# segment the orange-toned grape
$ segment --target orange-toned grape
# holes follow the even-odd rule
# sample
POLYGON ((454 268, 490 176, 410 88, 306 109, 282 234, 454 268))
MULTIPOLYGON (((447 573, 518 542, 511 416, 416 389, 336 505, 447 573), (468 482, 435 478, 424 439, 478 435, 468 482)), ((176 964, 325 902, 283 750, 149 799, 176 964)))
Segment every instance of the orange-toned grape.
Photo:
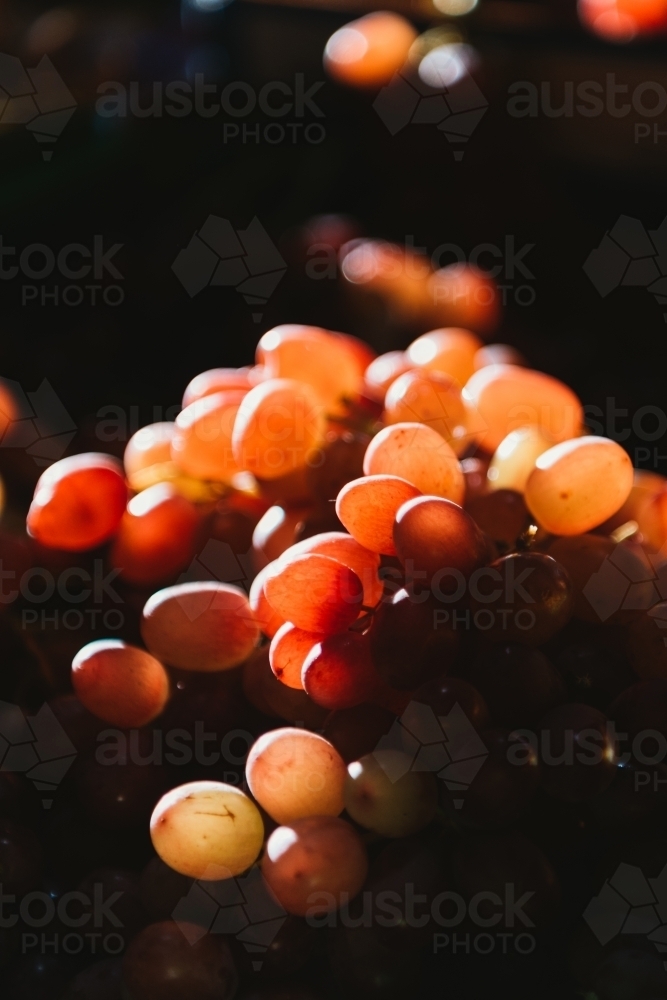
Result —
POLYGON ((384 399, 386 392, 397 378, 412 368, 407 359, 404 351, 391 351, 378 356, 367 368, 365 374, 366 384, 378 398, 384 399))
POLYGON ((474 359, 477 352, 482 346, 482 342, 473 332, 462 328, 451 327, 434 330, 419 337, 407 348, 406 353, 409 362, 416 368, 427 371, 437 371, 450 376, 462 386, 468 381, 474 371, 474 359))
POLYGON ((363 602, 366 607, 374 607, 382 596, 383 586, 378 574, 380 566, 380 559, 378 553, 363 546, 351 535, 338 531, 327 531, 313 535, 294 544, 289 551, 290 558, 313 553, 331 557, 346 566, 358 576, 363 585, 363 602))
POLYGON ((553 446, 554 442, 538 424, 519 428, 511 432, 501 441, 493 455, 487 471, 488 489, 492 490, 509 489, 523 494, 529 475, 533 470, 538 457, 553 446))
POLYGON ((282 720, 296 726, 305 727, 312 730, 321 729, 327 716, 327 710, 315 705, 304 691, 288 687, 276 678, 272 671, 269 660, 269 646, 264 646, 253 653, 244 663, 242 669, 242 680, 244 694, 249 703, 265 715, 282 720))
POLYGON ((464 478, 456 454, 443 438, 431 428, 419 423, 405 422, 386 427, 375 436, 369 445, 364 460, 364 474, 368 476, 375 475, 392 475, 406 480, 423 493, 446 498, 461 504, 464 494, 464 478))
POLYGON ((272 818, 282 824, 310 816, 336 816, 343 810, 343 789, 346 777, 345 764, 335 748, 323 737, 307 730, 287 727, 273 730, 259 737, 250 750, 246 765, 246 779, 253 796, 272 818))
POLYGON ((359 240, 341 250, 341 272, 349 291, 368 297, 377 297, 383 304, 387 316, 407 322, 421 321, 429 304, 428 281, 432 273, 432 267, 428 258, 413 249, 379 240, 359 240))
POLYGON ((406 566, 410 563, 415 570, 424 574, 427 580, 436 580, 444 592, 457 590, 461 576, 466 578, 489 559, 488 542, 473 519, 457 504, 439 497, 423 496, 407 502, 397 512, 394 528, 394 539, 399 559, 406 566))
POLYGON ((399 71, 406 62, 411 47, 417 37, 417 32, 408 20, 393 12, 377 11, 349 23, 336 31, 329 39, 325 48, 324 61, 325 68, 338 81, 354 87, 378 87, 389 82, 395 73, 399 71))
POLYGON ((27 518, 28 533, 44 546, 72 551, 81 551, 94 548, 109 540, 119 527, 127 501, 127 488, 120 463, 108 455, 93 453, 85 453, 60 460, 49 467, 39 478, 27 518))
POLYGON ((276 479, 305 466, 325 437, 325 415, 322 403, 312 387, 295 379, 268 379, 254 387, 241 402, 234 426, 232 441, 234 458, 239 468, 249 471, 261 479, 276 479))
POLYGON ((525 494, 526 504, 533 515, 544 528, 554 534, 575 535, 589 531, 609 518, 626 500, 632 487, 633 477, 632 463, 626 452, 615 442, 605 438, 593 436, 584 436, 554 446, 539 457, 526 485, 525 494))
POLYGON ((202 372, 196 376, 188 383, 183 397, 182 406, 184 410, 197 400, 206 396, 225 391, 236 390, 248 391, 255 383, 250 379, 249 368, 217 368, 202 372))
POLYGON ((433 318, 444 326, 461 327, 479 332, 481 334, 490 334, 498 326, 501 312, 499 291, 495 280, 475 266, 467 263, 454 263, 435 271, 429 283, 429 291, 433 304, 433 318))
POLYGON ((126 728, 137 728, 145 725, 160 715, 169 697, 169 680, 163 665, 146 651, 116 639, 93 641, 80 649, 72 662, 72 681, 75 693, 85 708, 98 717, 114 725, 126 728))
POLYGON ((186 567, 194 555, 195 539, 200 520, 196 506, 184 497, 170 483, 159 483, 148 488, 129 501, 112 547, 111 560, 114 567, 120 569, 122 577, 134 585, 145 586, 160 583, 186 567))
POLYGON ((262 516, 255 527, 253 534, 253 556, 256 565, 262 568, 279 557, 294 541, 297 527, 306 517, 309 511, 308 507, 285 507, 274 504, 262 516))
POLYGON ((276 327, 264 334, 260 340, 257 349, 257 358, 264 366, 268 379, 290 379, 310 386, 329 415, 344 412, 343 401, 347 398, 354 398, 361 389, 364 367, 356 339, 324 330, 320 328, 293 324, 276 327))
MULTIPOLYGON (((667 478, 656 473, 635 469, 633 476, 633 486, 627 500, 611 518, 600 526, 600 530, 610 533, 630 521, 635 521, 644 542, 659 551, 667 540, 667 519, 663 520, 661 510, 663 503, 658 497, 667 487, 667 478)), ((667 516, 667 505, 664 512, 667 516)))
POLYGON ((172 458, 183 471, 195 478, 229 482, 240 470, 234 459, 232 448, 232 434, 239 407, 248 390, 236 389, 204 396, 192 403, 180 413, 176 419, 171 451, 172 458))
POLYGON ((475 371, 492 364, 512 364, 522 366, 526 366, 526 360, 520 352, 510 345, 499 343, 494 343, 482 346, 475 355, 474 360, 475 371))
POLYGON ((304 662, 312 647, 318 643, 323 636, 318 633, 306 632, 289 623, 285 623, 276 633, 273 638, 269 650, 269 659, 273 673, 281 682, 291 688, 298 690, 303 690, 301 675, 304 662))
POLYGON ((395 555, 396 551, 393 536, 393 526, 397 511, 406 501, 421 495, 420 491, 410 483, 396 476, 386 475, 373 475, 357 479, 347 484, 339 494, 336 503, 336 511, 341 521, 359 544, 372 551, 386 555, 395 555))
POLYGON ((459 453, 467 446, 469 440, 466 427, 467 413, 461 394, 460 384, 453 378, 438 371, 414 370, 399 376, 388 389, 385 400, 384 423, 391 424, 406 422, 420 422, 434 429, 459 453))
POLYGON ((347 566, 328 556, 312 553, 293 557, 288 553, 267 568, 264 589, 268 601, 281 616, 305 631, 329 634, 347 629, 357 617, 361 609, 363 598, 363 588, 359 577, 347 566))
POLYGON ((277 828, 268 839, 261 865, 263 874, 271 890, 287 912, 302 916, 312 916, 332 911, 349 902, 362 889, 368 870, 368 861, 365 849, 360 837, 351 825, 338 817, 314 815, 277 828))
POLYGON ((144 641, 151 652, 165 663, 182 669, 209 672, 229 669, 243 662, 251 653, 259 638, 259 626, 243 591, 231 585, 208 581, 181 584, 163 589, 152 595, 144 607, 141 630, 144 641))
POLYGON ((262 632, 271 639, 285 622, 281 615, 277 613, 269 603, 264 590, 264 584, 269 563, 256 576, 250 588, 248 601, 262 632))
POLYGON ((306 692, 315 703, 332 711, 350 708, 375 699, 376 695, 381 695, 383 685, 374 664, 368 635, 346 631, 324 637, 310 648, 303 664, 301 679, 306 692))
POLYGON ((264 828, 260 812, 252 800, 239 788, 216 781, 196 781, 174 788, 159 801, 151 818, 150 829, 153 845, 160 858, 171 868, 191 878, 214 881, 232 877, 241 873, 251 866, 259 854, 264 838, 264 828))
POLYGON ((342 341, 347 348, 351 357, 354 358, 360 378, 362 378, 370 366, 377 358, 377 352, 365 341, 352 335, 346 334, 337 334, 336 336, 342 341))
POLYGON ((663 31, 667 28, 667 5, 664 0, 578 0, 578 13, 583 24, 590 30, 604 39, 614 42, 628 42, 638 35, 655 33, 663 31))
POLYGON ((461 467, 464 475, 465 487, 465 500, 466 504, 471 500, 483 495, 488 491, 488 487, 487 472, 489 460, 489 456, 481 453, 474 457, 465 458, 461 460, 461 467))
POLYGON ((154 466, 160 466, 171 461, 171 443, 175 426, 174 422, 159 422, 140 428, 129 440, 124 453, 124 467, 130 486, 135 489, 143 488, 143 480, 142 473, 154 466))
POLYGON ((544 373, 514 365, 497 364, 482 368, 471 377, 464 388, 464 397, 477 415, 479 430, 479 443, 485 450, 493 452, 510 432, 524 426, 538 425, 556 443, 575 437, 583 425, 583 409, 575 394, 562 382, 544 373))
POLYGON ((4 436, 11 424, 19 418, 19 405, 10 386, 4 380, 0 380, 0 436, 4 436))

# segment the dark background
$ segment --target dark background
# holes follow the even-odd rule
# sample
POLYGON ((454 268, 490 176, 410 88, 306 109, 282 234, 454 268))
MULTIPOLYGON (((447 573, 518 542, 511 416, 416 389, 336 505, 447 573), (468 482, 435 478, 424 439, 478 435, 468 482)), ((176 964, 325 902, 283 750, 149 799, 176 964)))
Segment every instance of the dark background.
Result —
MULTIPOLYGON (((89 445, 101 406, 118 406, 131 422, 147 423, 179 402, 186 382, 202 368, 250 363, 259 334, 279 322, 310 322, 364 336, 380 349, 407 344, 419 330, 370 327, 337 281, 307 279, 300 226, 312 215, 342 211, 356 219, 361 233, 403 242, 409 235, 430 251, 443 242, 454 242, 468 252, 480 242, 535 244, 525 259, 534 276, 535 303, 524 308, 509 301, 496 339, 518 346, 535 366, 565 378, 588 404, 604 407, 610 397, 630 412, 618 427, 631 427, 633 415, 646 404, 666 408, 667 323, 654 297, 642 288, 620 288, 603 300, 581 268, 588 255, 621 214, 637 217, 650 230, 666 215, 667 138, 634 143, 635 113, 625 118, 513 118, 507 111, 507 87, 520 79, 550 82, 554 103, 560 103, 564 80, 604 80, 607 72, 632 85, 649 79, 667 84, 667 42, 656 40, 617 47, 585 33, 570 0, 536 3, 483 0, 475 12, 455 25, 480 54, 477 79, 490 105, 457 163, 445 138, 435 128, 411 125, 392 137, 372 107, 373 95, 346 89, 326 79, 321 54, 330 32, 359 12, 233 2, 221 11, 205 13, 179 1, 92 3, 72 8, 77 27, 48 53, 79 104, 46 163, 33 136, 22 126, 0 125, 0 230, 5 246, 91 244, 94 234, 124 247, 113 259, 123 274, 124 303, 119 307, 21 304, 21 279, 0 282, 0 373, 30 392, 46 377, 80 430, 70 450, 89 445), (320 144, 223 141, 223 117, 101 119, 95 112, 96 89, 104 80, 137 81, 147 102, 153 82, 186 79, 196 70, 220 84, 239 79, 258 87, 270 79, 292 83, 295 73, 304 73, 307 85, 325 80, 315 99, 325 114, 326 139, 320 144), (256 324, 243 298, 233 289, 208 288, 191 300, 171 270, 172 261, 211 212, 243 229, 256 214, 288 261, 288 271, 256 324)), ((41 57, 33 26, 50 5, 5 2, 0 5, 0 48, 33 67, 41 57)), ((445 21, 425 1, 412 19, 421 31, 445 21)), ((272 120, 255 111, 246 123, 263 127, 272 120)), ((667 457, 639 461, 665 473, 667 457)), ((44 281, 48 291, 69 283, 58 275, 44 281)), ((632 434, 625 446, 645 443, 632 434)))

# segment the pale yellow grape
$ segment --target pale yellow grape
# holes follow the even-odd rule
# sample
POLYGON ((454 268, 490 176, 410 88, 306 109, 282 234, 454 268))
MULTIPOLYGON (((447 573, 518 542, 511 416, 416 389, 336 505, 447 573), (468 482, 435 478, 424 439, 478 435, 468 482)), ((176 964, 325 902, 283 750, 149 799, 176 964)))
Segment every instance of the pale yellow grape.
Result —
POLYGON ((554 442, 538 425, 519 428, 506 436, 495 451, 487 471, 488 488, 491 490, 510 489, 520 493, 524 493, 527 480, 535 465, 537 458, 544 452, 553 446, 554 442))
POLYGON ((239 788, 216 781, 195 781, 171 790, 158 802, 151 819, 150 828, 153 845, 158 855, 169 867, 191 878, 206 880, 219 880, 240 874, 253 864, 260 852, 264 837, 263 821, 255 803, 239 788))
POLYGON ((272 818, 282 824, 310 816, 336 816, 343 810, 343 789, 346 777, 345 764, 333 745, 321 736, 303 729, 286 727, 271 731, 259 737, 251 749, 246 763, 246 779, 253 796, 272 818))
POLYGON ((628 497, 633 483, 633 468, 629 456, 616 442, 598 436, 583 436, 557 445, 546 451, 539 457, 526 485, 525 498, 527 506, 540 525, 553 534, 564 535, 576 535, 589 531, 603 522, 618 510, 628 497))
POLYGON ((431 427, 415 422, 404 422, 385 427, 372 439, 365 453, 363 471, 366 476, 381 475, 391 475, 404 479, 426 495, 443 497, 458 504, 462 504, 465 488, 463 472, 457 457, 450 445, 431 427))
POLYGON ((431 822, 435 815, 437 807, 437 781, 433 772, 409 770, 413 759, 400 751, 390 750, 379 750, 347 765, 348 775, 344 789, 345 807, 351 818, 360 825, 384 837, 403 837, 417 832, 431 822))

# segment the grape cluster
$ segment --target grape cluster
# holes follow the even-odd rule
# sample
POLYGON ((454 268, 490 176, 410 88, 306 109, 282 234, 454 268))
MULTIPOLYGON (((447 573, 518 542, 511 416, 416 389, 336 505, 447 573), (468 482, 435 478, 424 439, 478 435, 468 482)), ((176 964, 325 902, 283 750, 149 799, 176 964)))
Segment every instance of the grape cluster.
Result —
POLYGON ((252 368, 207 370, 189 382, 177 420, 143 427, 130 439, 123 461, 88 452, 57 461, 39 478, 27 517, 28 538, 2 537, 3 560, 17 570, 40 562, 73 570, 94 554, 120 575, 127 619, 118 636, 95 634, 69 657, 67 677, 58 666, 70 651, 39 647, 21 678, 9 658, 28 657, 4 615, 8 664, 2 690, 28 708, 42 695, 77 753, 48 815, 38 814, 33 787, 8 767, 0 775, 0 863, 4 892, 46 891, 55 902, 72 889, 120 891, 122 914, 118 957, 100 956, 88 942, 78 954, 15 958, 23 925, 2 932, 16 997, 228 1000, 234 995, 290 1000, 337 996, 389 998, 424 994, 447 975, 460 996, 477 995, 486 976, 508 966, 517 978, 548 975, 567 993, 574 983, 614 1000, 608 969, 641 940, 603 948, 581 925, 587 890, 598 891, 591 858, 607 852, 642 855, 641 838, 660 832, 664 814, 662 743, 667 745, 667 651, 663 642, 667 481, 636 470, 617 442, 586 433, 582 404, 564 383, 528 367, 510 347, 485 344, 468 329, 441 328, 422 335, 405 350, 378 357, 359 339, 319 329, 289 324, 263 334, 252 368), (479 900, 505 899, 509 887, 525 904, 535 955, 443 951, 454 933, 474 941, 482 928, 516 931, 479 900), (232 883, 240 899, 218 927, 214 913, 180 919, 184 900, 203 886, 210 909, 232 883), (271 920, 242 895, 248 873, 256 873, 271 904, 271 920), (239 929, 254 920, 272 928, 257 962, 239 929), (417 919, 411 908, 416 897, 426 906, 417 919), (210 559, 224 551, 224 574, 210 559), (377 907, 391 898, 394 917, 377 907))

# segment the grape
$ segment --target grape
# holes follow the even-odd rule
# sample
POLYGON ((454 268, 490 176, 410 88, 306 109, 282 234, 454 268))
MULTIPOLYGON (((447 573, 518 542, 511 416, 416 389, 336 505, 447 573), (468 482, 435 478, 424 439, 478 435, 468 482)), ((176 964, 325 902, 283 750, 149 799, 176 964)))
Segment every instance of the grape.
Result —
POLYGON ((322 638, 308 651, 303 664, 301 679, 305 691, 315 703, 330 710, 338 710, 351 707, 372 700, 381 687, 380 680, 375 668, 368 636, 348 631, 322 638))
POLYGON ((667 677, 667 646, 664 641, 664 629, 667 618, 667 602, 663 601, 654 605, 649 611, 637 617, 629 623, 624 635, 624 651, 635 674, 642 680, 667 677))
POLYGON ((268 646, 254 652, 244 664, 242 670, 243 689, 248 702, 265 715, 284 720, 294 725, 305 726, 311 729, 320 728, 328 714, 326 710, 313 703, 303 690, 299 691, 288 687, 276 678, 270 667, 268 646))
POLYGON ((327 718, 322 731, 325 738, 331 742, 346 764, 359 759, 376 748, 381 738, 389 732, 395 720, 395 715, 390 711, 376 704, 363 704, 350 708, 332 712, 327 718))
MULTIPOLYGON (((102 911, 95 919, 95 930, 104 937, 109 934, 118 933, 127 945, 136 934, 150 921, 140 896, 138 876, 133 872, 117 868, 97 868, 87 874, 76 887, 76 891, 89 900, 115 900, 109 912, 102 911)), ((95 953, 94 943, 91 950, 95 953)))
MULTIPOLYGON (((555 661, 558 668, 564 676, 570 694, 569 701, 590 703, 600 707, 605 707, 636 680, 622 651, 611 645, 606 648, 597 642, 580 641, 568 645, 560 651, 555 661)), ((667 674, 667 651, 660 636, 660 654, 665 663, 665 671, 667 674)), ((650 663, 650 655, 640 657, 650 663)), ((659 632, 653 623, 654 632, 659 632)))
POLYGON ((466 409, 462 399, 460 385, 454 378, 441 372, 416 369, 399 376, 388 389, 385 399, 384 421, 388 424, 412 421, 425 424, 439 433, 458 454, 467 446, 466 409))
POLYGON ((363 472, 363 458, 371 436, 363 431, 344 431, 340 433, 330 429, 327 433, 324 445, 307 470, 307 477, 312 493, 318 501, 330 507, 330 503, 348 482, 361 476, 363 472))
POLYGON ((306 632, 289 623, 285 623, 276 633, 272 640, 269 652, 269 658, 274 675, 284 684, 297 690, 303 690, 301 675, 304 662, 309 652, 323 637, 318 633, 306 632))
POLYGON ((415 691, 410 703, 401 717, 408 731, 418 737, 422 732, 421 742, 427 742, 427 735, 423 728, 423 715, 418 706, 422 704, 428 705, 436 716, 440 717, 440 722, 446 732, 446 724, 442 717, 448 716, 454 705, 458 705, 465 715, 468 721, 478 732, 489 726, 489 710, 480 692, 468 682, 460 678, 441 676, 423 684, 415 691))
POLYGON ((208 581, 183 584, 163 589, 152 595, 143 609, 141 632, 148 649, 159 659, 172 666, 188 670, 213 671, 229 669, 243 662, 251 653, 259 638, 259 627, 245 595, 240 589, 230 585, 208 581))
POLYGON ((94 453, 86 453, 59 460, 48 467, 38 480, 27 518, 28 533, 41 544, 70 551, 81 551, 94 548, 109 540, 119 527, 127 501, 127 489, 120 463, 110 456, 94 453))
POLYGON ((393 539, 393 525, 397 510, 408 500, 421 495, 419 490, 410 483, 396 476, 382 475, 371 475, 351 481, 340 492, 336 501, 336 510, 341 521, 359 544, 374 552, 395 556, 396 551, 393 539))
POLYGON ((470 680, 484 698, 496 725, 507 728, 519 728, 526 725, 536 725, 548 711, 564 700, 565 690, 559 673, 539 650, 516 645, 493 646, 475 660, 470 671, 470 680))
POLYGON ((82 704, 95 715, 117 726, 128 728, 144 726, 158 716, 164 708, 169 696, 169 680, 163 665, 147 652, 117 639, 95 640, 79 650, 72 664, 72 682, 76 693, 82 704))
POLYGON ((250 607, 262 631, 268 638, 272 638, 285 622, 281 615, 277 613, 269 603, 264 590, 264 584, 269 566, 265 566, 256 576, 251 586, 248 599, 250 607))
POLYGON ((484 335, 490 334, 497 326, 500 318, 500 299, 497 284, 488 272, 484 272, 472 264, 461 262, 456 262, 436 270, 429 282, 428 291, 433 304, 432 313, 434 322, 450 327, 462 327, 479 332, 484 335))
POLYGON ((177 492, 173 485, 163 482, 149 487, 129 501, 111 550, 111 563, 120 570, 121 577, 136 586, 149 586, 159 584, 186 567, 193 557, 197 530, 201 521, 196 506, 177 492))
POLYGON ((281 616, 303 630, 328 634, 346 629, 356 619, 361 608, 363 597, 362 584, 357 575, 349 568, 331 557, 314 553, 293 557, 290 553, 270 565, 264 583, 264 591, 270 604, 281 616))
POLYGON ((524 426, 538 426, 557 443, 577 436, 583 424, 583 412, 581 404, 572 391, 563 383, 543 373, 514 365, 498 364, 485 367, 476 372, 465 385, 464 396, 477 415, 481 428, 479 442, 486 451, 494 452, 510 432, 524 426))
POLYGON ((326 531, 314 534, 295 543, 289 551, 289 558, 313 553, 331 557, 349 568, 360 580, 363 586, 363 604, 368 607, 374 607, 382 596, 383 586, 378 574, 380 563, 380 557, 374 550, 370 550, 353 537, 342 531, 326 531))
POLYGON ((251 749, 246 763, 246 777, 251 792, 262 807, 279 823, 283 824, 311 816, 336 816, 343 810, 343 788, 346 776, 345 764, 333 746, 323 737, 305 730, 293 728, 281 728, 265 734, 258 739, 251 749))
POLYGON ((239 468, 250 472, 262 479, 275 479, 306 466, 310 458, 323 441, 325 429, 325 417, 323 405, 316 393, 309 385, 291 379, 271 379, 256 386, 242 399, 234 425, 232 439, 233 456, 239 468))
POLYGON ((334 816, 310 816, 279 827, 269 836, 262 862, 262 872, 271 890, 287 912, 302 916, 313 916, 332 911, 345 904, 360 891, 364 883, 368 868, 366 852, 359 836, 350 824, 334 816))
POLYGON ((397 689, 411 691, 430 679, 440 676, 454 664, 459 650, 459 634, 445 621, 442 608, 431 598, 423 601, 404 588, 393 594, 390 601, 381 604, 372 621, 369 637, 372 659, 378 674, 390 685, 397 689))
POLYGON ((386 392, 396 379, 405 372, 410 371, 412 367, 403 351, 391 351, 380 355, 367 367, 365 374, 366 382, 373 394, 377 396, 380 400, 384 400, 386 392))
MULTIPOLYGON (((103 741, 101 733, 94 758, 83 763, 78 780, 78 799, 85 806, 88 816, 100 827, 114 831, 146 829, 154 806, 168 788, 171 776, 165 767, 156 762, 155 743, 152 733, 142 729, 130 734, 111 732, 103 741)), ((90 860, 95 863, 95 856, 90 860)))
POLYGON ((472 518, 454 502, 436 497, 423 496, 409 501, 398 510, 394 527, 394 540, 399 559, 406 568, 406 576, 436 582, 440 592, 453 593, 461 588, 461 577, 467 578, 487 561, 490 553, 487 541, 472 518))
POLYGON ((593 534, 583 534, 578 536, 556 538, 548 547, 548 551, 566 570, 573 586, 575 617, 594 624, 603 621, 610 623, 624 622, 636 617, 642 609, 649 609, 657 600, 653 569, 641 548, 630 543, 615 544, 611 539, 593 534), (624 598, 623 591, 628 583, 628 593, 624 598), (605 564, 610 564, 609 571, 605 573, 605 564), (619 593, 619 577, 622 589, 619 593))
POLYGON ((351 86, 376 88, 388 83, 404 65, 417 34, 410 22, 395 12, 377 11, 350 22, 335 32, 328 40, 324 54, 324 65, 328 72, 338 81, 351 86))
POLYGON ((569 703, 554 708, 543 719, 540 726, 541 754, 543 769, 543 786, 550 795, 567 802, 580 802, 591 798, 608 787, 614 779, 616 763, 614 746, 609 731, 606 717, 598 710, 588 705, 569 703))
POLYGON ((192 403, 180 412, 176 419, 171 449, 171 457, 181 470, 194 478, 230 483, 239 470, 232 449, 232 434, 239 409, 249 390, 236 389, 204 396, 192 403))
POLYGON ((663 677, 655 677, 631 685, 617 697, 608 710, 608 715, 616 724, 616 729, 619 734, 626 734, 632 746, 633 754, 637 756, 640 764, 655 763, 646 759, 655 755, 659 757, 664 756, 662 742, 656 738, 657 734, 667 738, 667 680, 663 677))
POLYGON ((630 521, 635 521, 644 541, 657 550, 661 549, 667 538, 663 525, 663 500, 659 498, 667 485, 667 479, 656 473, 635 469, 633 473, 633 486, 627 499, 615 514, 598 528, 602 533, 609 534, 630 521))
POLYGON ((511 548, 515 547, 517 540, 529 524, 529 514, 521 494, 511 489, 499 489, 470 500, 466 505, 466 511, 484 533, 495 542, 511 548))
POLYGON ((129 440, 124 453, 124 467, 130 486, 134 489, 142 489, 146 484, 147 477, 151 476, 153 469, 163 466, 171 461, 171 444, 175 426, 174 422, 158 422, 139 429, 129 440))
POLYGON ((365 828, 385 837, 404 837, 416 833, 431 822, 435 815, 437 806, 437 790, 435 774, 425 771, 410 771, 412 758, 396 750, 378 750, 348 765, 348 775, 344 790, 345 807, 351 818, 365 828))
POLYGON ((361 388, 364 364, 360 357, 356 339, 314 327, 293 324, 275 327, 262 336, 257 347, 257 361, 264 365, 268 379, 289 379, 311 387, 329 415, 344 412, 343 399, 355 397, 361 388))
POLYGON ((541 645, 561 630, 572 616, 574 604, 572 584, 564 568, 549 555, 535 552, 512 554, 502 557, 491 564, 471 586, 473 618, 478 628, 493 642, 516 642, 529 645, 541 645))
POLYGON ((526 502, 531 512, 545 529, 555 534, 576 535, 589 531, 613 515, 626 500, 632 487, 633 479, 632 463, 626 452, 615 442, 601 437, 585 436, 552 447, 538 458, 526 485, 526 502))
POLYGON ((250 389, 254 383, 250 379, 248 368, 217 368, 205 371, 197 375, 188 383, 183 396, 182 406, 184 410, 196 401, 204 397, 222 392, 227 392, 231 390, 239 390, 246 391, 250 389))
POLYGON ((122 968, 120 959, 106 959, 100 961, 80 972, 70 983, 63 996, 63 1000, 122 1000, 121 983, 122 968))
POLYGON ((498 445, 491 459, 487 472, 488 485, 490 490, 513 490, 521 494, 525 492, 527 480, 534 468, 537 460, 543 453, 552 447, 554 442, 538 424, 512 430, 498 445))
POLYGON ((264 830, 261 816, 253 801, 238 788, 224 783, 211 781, 196 781, 177 787, 163 796, 153 811, 150 824, 151 838, 156 852, 164 862, 179 873, 201 880, 219 880, 237 875, 249 868, 257 858, 263 844, 264 830))
POLYGON ((277 505, 273 505, 262 516, 255 527, 252 540, 254 561, 256 566, 261 569, 282 555, 294 542, 296 530, 307 514, 309 508, 305 507, 287 508, 277 505))
POLYGON ((238 978, 229 947, 224 936, 205 933, 195 925, 165 921, 147 926, 133 941, 123 959, 122 976, 127 1000, 182 1000, 187 997, 191 1000, 231 1000, 237 990, 238 978))
POLYGON ((341 248, 341 261, 340 268, 349 293, 365 299, 364 306, 377 310, 378 304, 385 322, 422 323, 430 307, 428 280, 432 272, 431 263, 425 254, 405 245, 401 246, 380 240, 359 239, 341 248))
POLYGON ((425 425, 414 422, 394 424, 381 430, 373 439, 369 445, 364 458, 364 475, 369 476, 379 474, 386 474, 403 478, 423 493, 443 497, 460 504, 464 494, 464 480, 460 465, 453 450, 436 431, 425 425))
POLYGON ((452 327, 434 330, 419 337, 405 350, 409 363, 423 371, 436 371, 449 376, 462 386, 466 384, 474 371, 474 358, 476 353, 482 346, 481 340, 469 330, 452 327))
POLYGON ((510 345, 499 343, 493 343, 482 346, 476 353, 474 359, 475 371, 492 364, 512 364, 522 366, 526 366, 526 360, 520 352, 510 345))
POLYGON ((153 857, 145 867, 141 874, 139 882, 139 892, 142 903, 146 911, 153 920, 168 920, 172 915, 177 905, 182 898, 186 896, 192 885, 192 881, 187 877, 177 872, 166 864, 158 857, 153 857))
POLYGON ((487 492, 488 486, 487 474, 488 462, 488 456, 483 455, 461 459, 461 468, 464 475, 465 489, 465 503, 468 503, 487 492))

